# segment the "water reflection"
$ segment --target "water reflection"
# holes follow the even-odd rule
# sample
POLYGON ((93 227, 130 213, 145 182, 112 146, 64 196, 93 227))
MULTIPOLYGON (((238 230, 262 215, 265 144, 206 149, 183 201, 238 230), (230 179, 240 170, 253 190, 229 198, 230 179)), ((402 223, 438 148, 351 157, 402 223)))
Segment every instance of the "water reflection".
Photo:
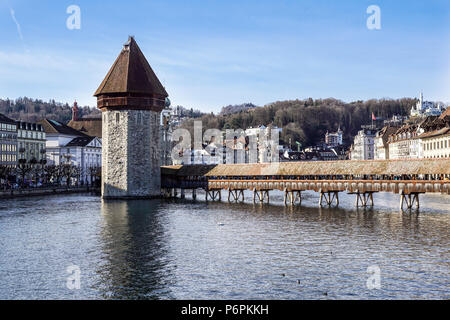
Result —
POLYGON ((103 226, 101 234, 103 241, 103 258, 104 264, 97 266, 97 273, 101 274, 100 287, 104 298, 123 299, 153 299, 170 297, 169 283, 170 271, 167 267, 167 237, 164 222, 165 217, 161 215, 160 201, 135 200, 137 201, 103 201, 101 210, 103 218, 103 226))
POLYGON ((375 208, 354 210, 354 198, 343 194, 340 208, 318 208, 316 194, 305 194, 303 206, 283 207, 283 195, 273 193, 270 204, 211 202, 185 200, 123 201, 102 202, 96 197, 80 195, 26 199, 6 200, 0 211, 0 298, 43 299, 345 299, 361 298, 446 299, 450 297, 450 266, 449 243, 450 214, 447 197, 425 197, 420 212, 403 213, 398 211, 398 197, 394 195, 377 195, 375 208), (68 264, 79 265, 82 277, 81 290, 74 291, 65 288, 68 264), (378 265, 382 273, 382 289, 369 291, 366 286, 367 266, 378 265))

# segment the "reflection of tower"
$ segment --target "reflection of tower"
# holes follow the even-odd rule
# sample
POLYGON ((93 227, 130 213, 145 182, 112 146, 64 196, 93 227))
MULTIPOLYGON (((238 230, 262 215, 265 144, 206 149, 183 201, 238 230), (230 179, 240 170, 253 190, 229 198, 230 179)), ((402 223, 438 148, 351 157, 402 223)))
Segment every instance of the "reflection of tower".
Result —
POLYGON ((146 198, 160 196, 160 113, 163 109, 168 95, 144 56, 133 37, 130 37, 102 83, 94 95, 97 97, 98 108, 102 109, 102 198, 146 198))
POLYGON ((172 298, 167 287, 172 277, 171 269, 168 265, 167 250, 166 246, 167 242, 166 230, 161 220, 162 216, 158 207, 157 200, 138 200, 134 201, 103 201, 101 209, 104 222, 101 229, 104 263, 99 265, 97 272, 101 276, 102 282, 97 286, 105 298, 120 299, 141 299, 172 298))

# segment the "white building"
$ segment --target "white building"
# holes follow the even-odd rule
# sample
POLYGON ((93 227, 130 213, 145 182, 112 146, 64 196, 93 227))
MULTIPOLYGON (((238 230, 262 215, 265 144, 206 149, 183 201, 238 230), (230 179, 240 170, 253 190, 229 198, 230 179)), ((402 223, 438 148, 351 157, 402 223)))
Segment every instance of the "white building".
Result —
POLYGON ((330 133, 327 130, 325 137, 325 144, 330 147, 333 147, 338 146, 343 144, 343 132, 340 128, 340 125, 337 131, 338 132, 330 133))
POLYGON ((390 147, 389 142, 389 137, 396 132, 399 128, 400 127, 394 126, 386 126, 377 132, 374 141, 375 148, 374 157, 375 160, 386 160, 390 159, 389 154, 390 147))
POLYGON ((448 107, 446 111, 442 113, 440 117, 431 121, 424 121, 423 128, 425 132, 420 135, 423 153, 423 158, 450 158, 450 107, 448 107))
POLYGON ((45 151, 46 153, 46 137, 45 132, 41 124, 22 122, 18 121, 17 124, 18 132, 17 136, 18 142, 18 152, 20 160, 25 160, 28 164, 32 161, 36 161, 36 163, 42 163, 42 160, 46 160, 45 151))
POLYGON ((222 145, 218 142, 212 142, 207 145, 203 145, 201 150, 189 150, 191 149, 180 150, 178 160, 173 161, 174 164, 228 164, 251 163, 267 163, 279 161, 279 155, 283 148, 279 144, 279 135, 283 129, 270 125, 268 126, 262 126, 255 128, 249 128, 236 134, 225 131, 222 132, 222 145))
POLYGON ((436 103, 429 101, 424 101, 423 97, 423 93, 421 91, 419 100, 416 105, 416 106, 411 109, 410 116, 414 117, 438 116, 441 115, 445 108, 441 103, 436 103))
POLYGON ((375 147, 374 142, 376 131, 374 127, 370 126, 366 126, 361 129, 355 137, 353 145, 351 149, 351 160, 373 160, 375 156, 375 147))
POLYGON ((418 124, 406 124, 401 127, 394 133, 390 135, 389 140, 389 159, 410 159, 417 158, 421 157, 421 149, 420 140, 418 136, 420 132, 418 124))
POLYGON ((102 144, 100 138, 88 136, 74 129, 54 120, 45 119, 40 122, 45 130, 46 135, 47 165, 71 164, 81 169, 81 174, 80 181, 84 183, 90 183, 94 173, 101 167, 102 159, 102 144))
POLYGON ((450 127, 444 127, 444 128, 423 134, 421 137, 423 150, 423 158, 450 158, 450 127))

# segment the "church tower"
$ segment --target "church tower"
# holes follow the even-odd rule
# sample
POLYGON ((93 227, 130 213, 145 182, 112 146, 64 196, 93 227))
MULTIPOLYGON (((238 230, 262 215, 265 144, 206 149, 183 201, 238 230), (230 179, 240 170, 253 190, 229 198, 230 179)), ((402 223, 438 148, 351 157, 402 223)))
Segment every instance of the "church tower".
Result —
POLYGON ((160 197, 160 114, 165 105, 165 99, 169 96, 153 71, 137 44, 134 38, 130 37, 103 81, 95 93, 98 107, 102 112, 102 199, 127 199, 160 197))

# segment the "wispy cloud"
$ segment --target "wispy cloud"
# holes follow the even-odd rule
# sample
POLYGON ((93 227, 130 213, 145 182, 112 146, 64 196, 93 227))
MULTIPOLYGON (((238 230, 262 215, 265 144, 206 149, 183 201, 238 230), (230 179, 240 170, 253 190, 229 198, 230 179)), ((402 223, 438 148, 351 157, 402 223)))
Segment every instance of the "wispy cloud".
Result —
POLYGON ((22 42, 24 40, 23 35, 21 29, 21 27, 15 16, 15 12, 13 8, 10 8, 10 13, 13 20, 16 25, 18 34, 20 39, 21 39, 22 42))

